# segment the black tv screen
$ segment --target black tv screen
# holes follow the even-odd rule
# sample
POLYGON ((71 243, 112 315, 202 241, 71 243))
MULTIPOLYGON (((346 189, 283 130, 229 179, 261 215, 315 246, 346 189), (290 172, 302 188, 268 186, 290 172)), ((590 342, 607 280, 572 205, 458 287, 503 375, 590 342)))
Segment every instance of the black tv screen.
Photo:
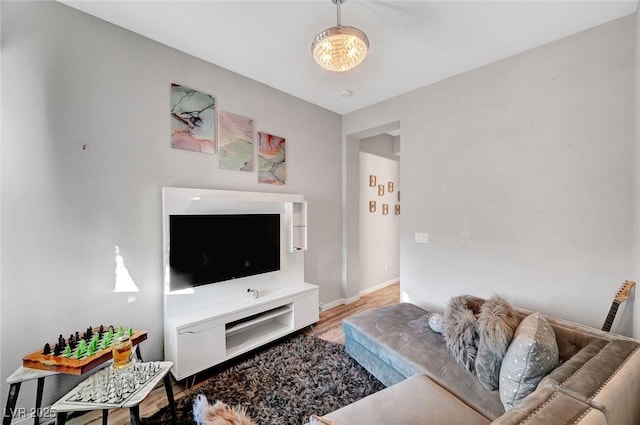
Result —
POLYGON ((170 291, 280 270, 280 214, 224 214, 222 215, 171 215, 169 222, 169 239, 170 291))

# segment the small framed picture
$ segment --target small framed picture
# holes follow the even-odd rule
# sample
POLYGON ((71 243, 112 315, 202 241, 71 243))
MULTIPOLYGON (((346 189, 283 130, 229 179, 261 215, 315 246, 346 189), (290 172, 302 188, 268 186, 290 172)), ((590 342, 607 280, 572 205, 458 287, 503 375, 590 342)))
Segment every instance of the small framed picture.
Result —
POLYGON ((395 206, 395 215, 400 215, 400 206, 401 205, 397 204, 395 206))
POLYGON ((390 181, 388 183, 388 189, 387 189, 389 193, 390 193, 394 191, 394 183, 390 181))
POLYGON ((379 185, 378 186, 378 196, 384 196, 385 186, 381 184, 379 185))
POLYGON ((376 185, 376 176, 374 175, 370 175, 369 178, 369 186, 371 187, 375 187, 376 185))
POLYGON ((388 204, 382 204, 382 214, 384 215, 388 215, 389 211, 388 204))
POLYGON ((376 209, 376 201, 369 201, 369 212, 371 213, 375 213, 376 209))
POLYGON ((398 191, 397 194, 397 201, 400 202, 400 191, 398 191))

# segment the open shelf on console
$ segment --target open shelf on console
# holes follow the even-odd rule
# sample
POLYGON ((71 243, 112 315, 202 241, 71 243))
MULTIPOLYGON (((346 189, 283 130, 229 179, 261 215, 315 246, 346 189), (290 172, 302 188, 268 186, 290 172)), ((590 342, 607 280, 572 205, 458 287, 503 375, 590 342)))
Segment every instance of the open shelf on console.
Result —
POLYGON ((258 326, 265 322, 273 320, 281 316, 292 312, 293 310, 292 305, 286 305, 261 313, 257 314, 232 322, 225 324, 225 334, 229 337, 241 332, 249 330, 250 328, 258 326))
POLYGON ((226 343, 226 352, 228 357, 240 354, 265 343, 265 341, 269 341, 280 337, 286 335, 294 330, 293 315, 293 307, 290 303, 283 306, 254 315, 225 325, 226 343))

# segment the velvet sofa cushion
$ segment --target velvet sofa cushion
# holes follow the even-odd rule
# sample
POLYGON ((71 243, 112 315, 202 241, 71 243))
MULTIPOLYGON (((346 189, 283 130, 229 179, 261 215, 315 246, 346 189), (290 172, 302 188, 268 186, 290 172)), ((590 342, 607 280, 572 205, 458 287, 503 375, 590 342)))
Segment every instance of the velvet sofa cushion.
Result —
POLYGON ((489 421, 443 388, 424 375, 416 375, 401 382, 322 417, 323 422, 329 421, 341 425, 387 425, 391 424, 414 425, 438 425, 447 424, 488 425, 489 421))

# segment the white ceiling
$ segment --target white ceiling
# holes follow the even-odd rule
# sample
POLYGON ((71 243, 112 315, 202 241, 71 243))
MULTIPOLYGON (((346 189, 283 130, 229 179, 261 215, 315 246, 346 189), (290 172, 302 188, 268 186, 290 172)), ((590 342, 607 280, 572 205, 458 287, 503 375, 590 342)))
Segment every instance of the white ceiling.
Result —
POLYGON ((335 73, 323 70, 312 59, 310 49, 311 41, 321 30, 336 25, 336 7, 331 0, 178 1, 58 0, 63 3, 172 47, 340 114, 344 114, 583 30, 635 12, 639 0, 499 1, 398 1, 348 0, 342 6, 342 24, 358 27, 368 35, 371 48, 368 56, 360 66, 346 73, 335 73), (354 92, 349 98, 340 95, 345 89, 354 92))

